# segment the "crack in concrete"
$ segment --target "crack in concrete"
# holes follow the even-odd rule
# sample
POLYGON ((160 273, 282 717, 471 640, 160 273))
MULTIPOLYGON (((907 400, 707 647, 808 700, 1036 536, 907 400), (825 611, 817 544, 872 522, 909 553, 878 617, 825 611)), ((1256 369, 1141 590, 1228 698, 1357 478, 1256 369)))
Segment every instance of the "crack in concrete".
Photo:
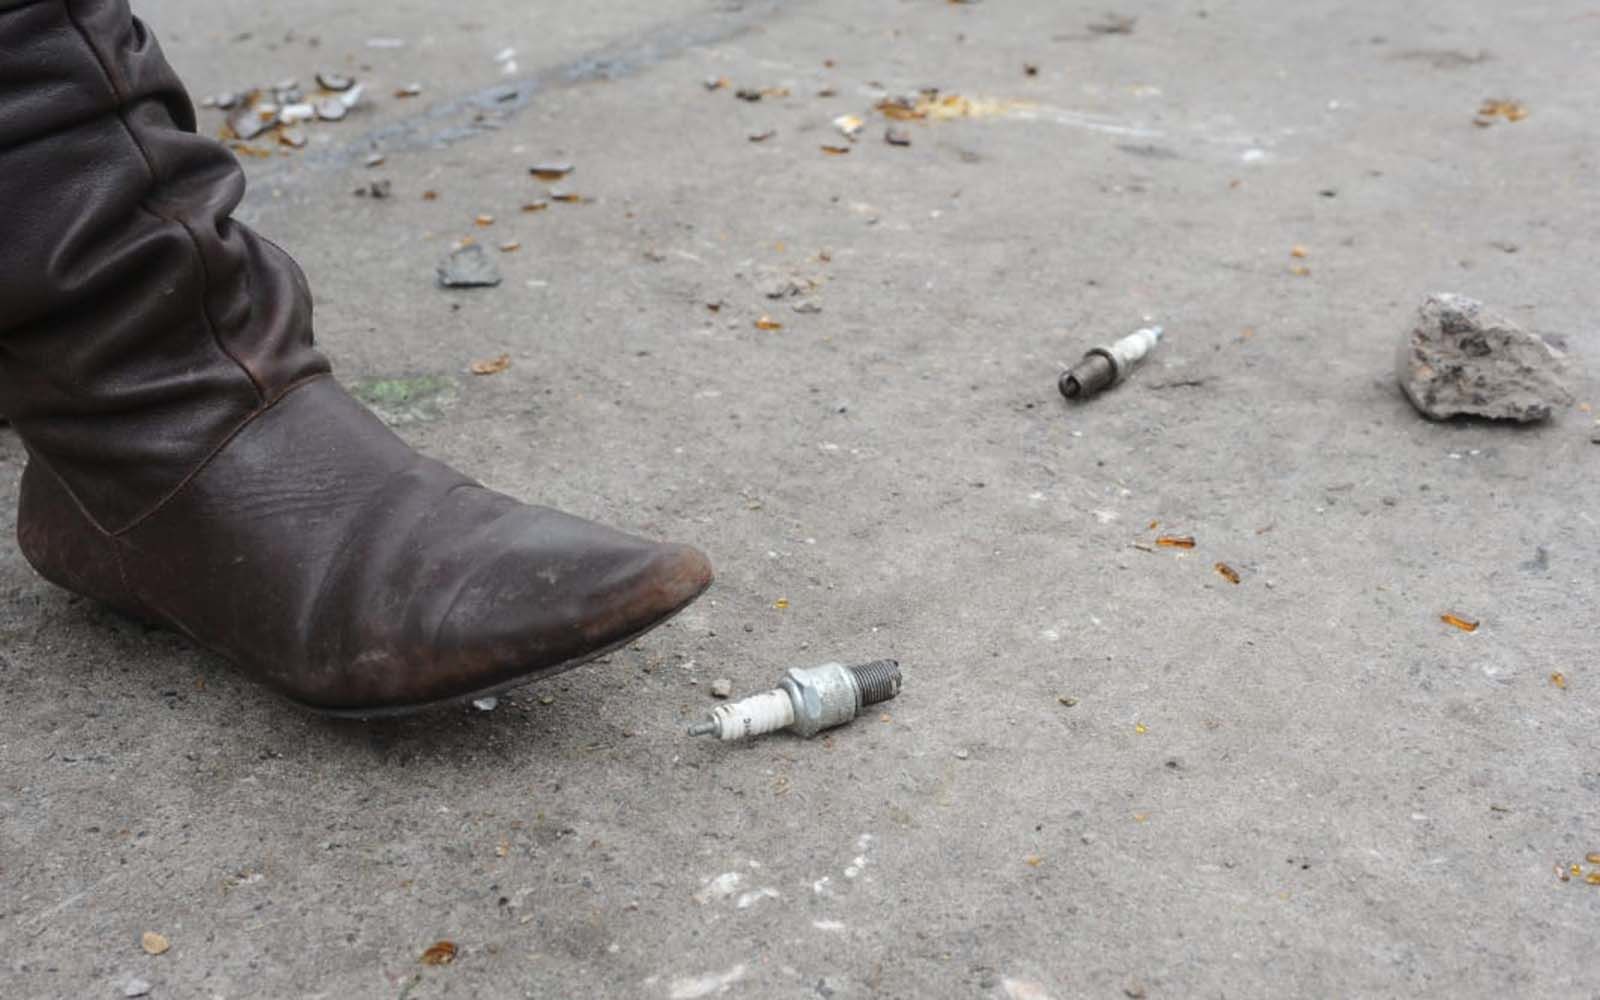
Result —
POLYGON ((256 176, 257 182, 281 182, 309 168, 322 169, 348 166, 374 151, 389 153, 436 149, 492 132, 532 104, 535 97, 547 92, 592 82, 617 80, 636 75, 678 57, 691 49, 723 43, 749 32, 791 5, 785 0, 753 0, 655 26, 581 55, 577 58, 512 81, 497 83, 429 107, 418 114, 375 128, 357 138, 328 149, 310 151, 291 162, 276 164, 256 176))

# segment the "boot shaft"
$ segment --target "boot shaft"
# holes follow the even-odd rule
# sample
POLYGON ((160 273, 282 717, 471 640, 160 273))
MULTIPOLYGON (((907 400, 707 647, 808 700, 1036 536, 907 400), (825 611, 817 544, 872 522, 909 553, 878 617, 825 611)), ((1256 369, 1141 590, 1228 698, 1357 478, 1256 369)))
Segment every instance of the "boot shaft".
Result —
POLYGON ((121 0, 0 0, 0 209, 8 221, 0 245, 0 405, 36 458, 54 470, 87 513, 104 531, 119 532, 147 516, 252 417, 296 382, 328 371, 325 360, 312 349, 311 301, 303 276, 286 254, 230 218, 244 191, 243 171, 227 148, 196 134, 193 106, 155 40, 121 0))

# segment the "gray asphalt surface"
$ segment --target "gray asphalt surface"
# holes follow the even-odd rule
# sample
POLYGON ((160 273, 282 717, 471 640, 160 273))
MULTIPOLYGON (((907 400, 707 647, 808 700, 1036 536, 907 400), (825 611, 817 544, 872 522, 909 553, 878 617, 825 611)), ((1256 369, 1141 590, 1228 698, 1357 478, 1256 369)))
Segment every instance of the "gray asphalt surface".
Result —
POLYGON ((0 996, 117 997, 137 978, 157 997, 967 997, 1600 996, 1600 887, 1555 873, 1600 848, 1597 462, 1587 402, 1600 402, 1597 7, 1583 2, 1120 1, 1132 31, 1106 33, 1105 2, 1070 2, 420 3, 150 1, 141 8, 197 96, 339 67, 368 80, 369 105, 344 123, 312 125, 307 149, 243 158, 253 186, 242 216, 298 256, 316 288, 320 338, 337 369, 421 448, 512 494, 707 549, 720 571, 713 591, 674 623, 604 661, 504 697, 499 708, 361 725, 315 719, 257 689, 215 658, 48 587, 20 559, 10 531, 23 448, 0 431, 0 996), (1435 290, 1473 295, 1565 343, 1580 369, 1576 407, 1535 428, 1424 422, 1394 388, 1392 355, 1415 307, 1435 290), (901 698, 825 739, 730 746, 685 738, 719 676, 748 693, 795 664, 891 656, 905 665, 901 698), (1055 393, 1060 365, 1149 318, 1169 336, 1133 381, 1081 407, 1055 393), (877 98, 925 86, 968 98, 975 116, 906 123, 912 146, 887 146, 877 98), (496 249, 500 288, 448 293, 433 284, 438 258, 468 234, 496 249), (588 201, 519 212, 545 190, 526 167, 553 158, 577 164, 566 184, 588 201), (1522 101, 1528 117, 1476 128, 1473 113, 1490 97, 1522 101), (1194 550, 1140 550, 1161 532, 1195 536, 1194 550), (418 963, 438 939, 458 945, 451 965, 418 963), (830 123, 852 112, 868 121, 852 145, 830 123), (505 353, 510 369, 474 377, 470 365, 505 353), (768 286, 791 278, 809 291, 773 301, 768 286), (1470 635, 1439 621, 1449 611, 1483 623, 1470 635), (171 941, 159 957, 140 949, 147 930, 171 941), (351 194, 384 177, 390 199, 351 194), (788 88, 747 103, 735 88, 788 88))

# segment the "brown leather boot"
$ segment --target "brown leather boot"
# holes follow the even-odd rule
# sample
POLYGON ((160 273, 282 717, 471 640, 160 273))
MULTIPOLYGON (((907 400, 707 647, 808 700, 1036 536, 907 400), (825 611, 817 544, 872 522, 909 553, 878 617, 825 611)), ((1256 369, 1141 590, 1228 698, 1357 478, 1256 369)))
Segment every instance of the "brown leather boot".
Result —
POLYGON ((302 274, 284 253, 229 217, 243 192, 243 175, 228 150, 194 134, 193 108, 149 33, 120 0, 0 0, 0 400, 31 454, 20 492, 19 535, 24 555, 45 578, 135 616, 176 630, 301 704, 332 714, 383 716, 492 692, 577 665, 657 625, 697 597, 711 581, 710 564, 695 548, 652 543, 549 509, 522 505, 414 452, 338 386, 312 345, 311 302, 302 274))

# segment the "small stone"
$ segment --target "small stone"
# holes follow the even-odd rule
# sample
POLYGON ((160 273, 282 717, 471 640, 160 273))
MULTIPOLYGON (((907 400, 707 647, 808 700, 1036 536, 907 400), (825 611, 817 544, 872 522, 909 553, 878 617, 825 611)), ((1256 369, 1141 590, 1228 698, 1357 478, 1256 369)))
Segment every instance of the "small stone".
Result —
POLYGON ((791 278, 776 278, 766 283, 762 289, 762 294, 769 299, 781 299, 795 296, 800 294, 805 290, 802 284, 791 278))
POLYGON ((822 308, 821 304, 813 300, 803 300, 792 304, 793 311, 800 314, 816 314, 821 312, 822 308))
POLYGON ((368 155, 364 161, 364 166, 371 168, 381 165, 386 161, 385 154, 375 152, 368 155))
POLYGON ((472 243, 453 250, 437 267, 438 282, 444 287, 453 288, 490 287, 500 285, 502 277, 498 267, 482 246, 472 243))
POLYGON ((902 126, 887 126, 884 137, 885 141, 889 145, 905 147, 912 144, 910 132, 902 126))
POLYGON ((1567 385, 1569 374, 1566 356, 1538 336, 1472 299, 1450 294, 1432 295, 1422 306, 1413 329, 1407 333, 1397 352, 1397 375, 1407 396, 1422 415, 1438 420, 1463 415, 1528 422, 1548 419, 1557 407, 1569 405, 1574 399, 1567 385))
POLYGON ((136 998, 148 996, 152 988, 149 982, 139 978, 132 978, 124 987, 123 996, 127 998, 136 998))
POLYGON ((964 748, 960 748, 952 752, 956 759, 962 760, 966 760, 970 758, 970 751, 964 748))
POLYGON ((713 696, 720 699, 725 699, 731 696, 733 688, 731 679, 727 678, 718 678, 713 680, 710 687, 710 691, 713 696))
POLYGON ((384 178, 375 180, 364 186, 357 188, 354 193, 358 196, 369 197, 376 199, 386 199, 392 195, 392 180, 384 178))
POLYGON ((1058 697, 1058 702, 1064 706, 1069 707, 1075 707, 1078 703, 1078 699, 1070 696, 1063 695, 1058 697))
POLYGON ((250 141, 273 127, 274 122, 265 117, 252 107, 244 106, 236 109, 228 116, 226 122, 228 127, 239 140, 250 141))
POLYGON ((308 140, 303 130, 296 128, 282 128, 278 134, 278 140, 281 145, 297 149, 304 148, 308 140))
POLYGON ((498 705, 498 698, 491 696, 472 700, 472 706, 477 710, 483 712, 490 712, 496 709, 498 705))
POLYGON ((278 113, 278 119, 281 124, 290 125, 311 120, 317 116, 317 109, 315 105, 307 102, 285 104, 278 113))
POLYGON ((355 83, 354 78, 336 72, 325 71, 317 73, 315 78, 318 85, 323 89, 330 92, 341 92, 349 90, 355 83))
POLYGON ((339 97, 330 97, 318 101, 315 105, 316 116, 319 120, 332 122, 343 120, 349 113, 349 107, 339 97))

